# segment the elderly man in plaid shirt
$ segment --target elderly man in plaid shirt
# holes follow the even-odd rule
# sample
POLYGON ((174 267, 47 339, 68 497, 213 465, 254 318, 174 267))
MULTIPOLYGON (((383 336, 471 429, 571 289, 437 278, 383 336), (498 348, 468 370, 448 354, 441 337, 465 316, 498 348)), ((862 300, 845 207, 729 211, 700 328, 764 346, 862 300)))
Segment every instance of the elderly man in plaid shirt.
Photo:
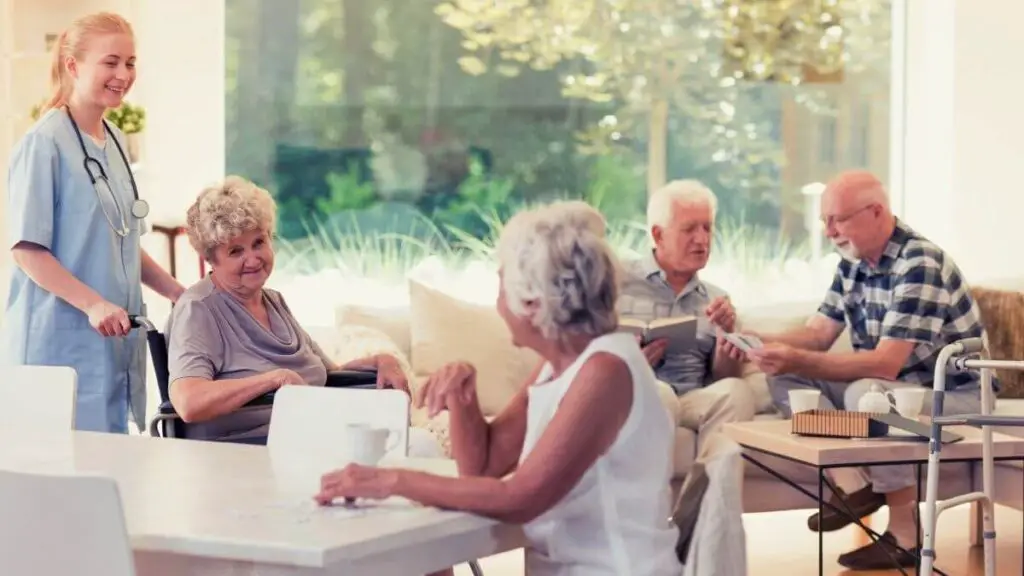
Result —
MULTIPOLYGON (((876 383, 885 389, 920 386, 926 390, 924 412, 931 412, 933 375, 937 356, 943 346, 965 338, 985 336, 978 308, 961 273, 947 253, 893 216, 882 183, 870 173, 854 171, 841 174, 826 186, 821 208, 827 234, 843 257, 824 301, 805 327, 777 335, 759 335, 765 346, 749 353, 749 357, 771 376, 769 383, 776 406, 790 416, 788 393, 791 389, 812 388, 822 391, 822 406, 856 410, 860 397, 876 383), (843 330, 849 328, 854 353, 828 353, 843 330)), ((839 556, 839 564, 854 570, 882 569, 891 567, 895 559, 901 566, 914 566, 914 557, 905 550, 913 550, 917 543, 915 478, 912 467, 870 467, 866 475, 859 469, 837 470, 834 479, 843 492, 832 500, 842 499, 859 518, 889 505, 889 527, 881 540, 839 556)), ((980 383, 976 373, 963 373, 950 380, 944 403, 945 414, 980 412, 980 383)), ((834 531, 851 523, 845 516, 829 512, 808 519, 811 530, 834 531)))

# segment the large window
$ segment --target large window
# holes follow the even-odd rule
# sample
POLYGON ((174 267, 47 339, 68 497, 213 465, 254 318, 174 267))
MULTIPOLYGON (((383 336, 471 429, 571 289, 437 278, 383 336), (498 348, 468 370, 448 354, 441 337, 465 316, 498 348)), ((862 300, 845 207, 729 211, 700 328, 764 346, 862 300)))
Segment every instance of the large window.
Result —
POLYGON ((891 0, 707 1, 447 0, 302 0, 294 2, 227 0, 227 170, 253 179, 273 192, 280 205, 279 276, 317 285, 319 276, 345 277, 348 293, 366 286, 377 299, 413 268, 431 256, 454 265, 486 257, 500 223, 520 206, 557 197, 583 198, 601 209, 610 221, 615 245, 624 252, 645 250, 644 206, 648 191, 673 178, 699 178, 711 187, 721 199, 715 245, 706 278, 730 290, 741 306, 818 298, 827 285, 835 260, 821 236, 816 203, 821 181, 842 168, 864 167, 887 179, 889 158, 891 0))

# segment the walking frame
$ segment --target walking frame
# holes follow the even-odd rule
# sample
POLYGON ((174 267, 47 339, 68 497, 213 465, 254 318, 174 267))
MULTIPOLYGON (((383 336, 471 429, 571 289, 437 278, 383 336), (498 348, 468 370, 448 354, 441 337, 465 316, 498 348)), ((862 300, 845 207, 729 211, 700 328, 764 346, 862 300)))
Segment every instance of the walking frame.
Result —
POLYGON ((996 560, 994 514, 994 464, 992 431, 995 426, 1024 427, 1024 417, 998 416, 992 414, 995 399, 992 387, 992 371, 998 369, 1024 371, 1024 361, 990 359, 985 341, 981 338, 970 338, 945 346, 940 352, 935 365, 934 388, 925 503, 921 525, 924 531, 920 576, 932 576, 935 562, 935 537, 938 515, 950 508, 970 502, 980 502, 983 512, 984 575, 995 576, 996 560), (980 427, 982 434, 982 491, 962 495, 938 502, 938 492, 940 456, 942 447, 941 434, 943 426, 966 425, 980 427), (954 371, 979 370, 981 377, 981 414, 942 416, 947 373, 951 367, 954 371))

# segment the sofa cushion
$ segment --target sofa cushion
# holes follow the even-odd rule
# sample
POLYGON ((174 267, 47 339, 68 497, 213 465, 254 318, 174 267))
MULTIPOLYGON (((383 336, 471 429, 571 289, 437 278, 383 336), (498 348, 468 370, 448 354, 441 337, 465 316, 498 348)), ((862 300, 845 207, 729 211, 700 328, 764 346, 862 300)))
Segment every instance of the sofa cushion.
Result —
POLYGON ((409 280, 411 312, 411 360, 416 376, 423 377, 454 361, 467 361, 477 368, 478 399, 485 416, 495 416, 511 399, 541 359, 531 350, 514 346, 507 328, 493 305, 484 305, 463 300, 436 289, 414 279, 409 280))
MULTIPOLYGON (((988 334, 990 353, 993 359, 1024 360, 1024 293, 1016 291, 979 287, 971 290, 978 304, 988 334)), ((1002 386, 1000 398, 1024 398, 1024 372, 1011 370, 996 370, 1002 386)))
POLYGON ((383 306, 349 303, 338 305, 335 312, 335 323, 338 328, 353 325, 369 327, 378 330, 389 337, 394 344, 407 358, 411 358, 410 311, 408 305, 383 306))

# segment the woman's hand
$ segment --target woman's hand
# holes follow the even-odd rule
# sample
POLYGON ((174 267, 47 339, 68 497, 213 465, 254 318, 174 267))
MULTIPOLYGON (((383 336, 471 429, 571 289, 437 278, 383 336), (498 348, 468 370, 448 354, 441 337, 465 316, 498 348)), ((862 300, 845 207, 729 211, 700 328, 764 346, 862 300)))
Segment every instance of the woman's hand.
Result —
POLYGON ((467 405, 476 400, 476 371, 474 366, 465 362, 455 362, 446 365, 432 374, 418 391, 414 404, 416 408, 428 407, 428 417, 432 418, 442 411, 450 408, 456 402, 467 405))
POLYGON ((274 389, 290 385, 303 385, 307 384, 303 378, 300 375, 293 371, 288 369, 276 369, 267 373, 267 376, 276 388, 274 389))
POLYGON ((131 325, 128 314, 124 309, 106 301, 101 301, 89 307, 86 311, 90 325, 98 332, 105 337, 120 336, 124 336, 128 334, 131 329, 131 325))
POLYGON ((409 385, 408 380, 401 366, 397 360, 392 357, 386 357, 379 360, 377 371, 377 389, 394 389, 401 390, 409 394, 409 385))
POLYGON ((352 499, 357 498, 384 499, 394 494, 394 490, 398 480, 399 470, 363 466, 358 464, 350 464, 342 469, 322 475, 320 492, 313 497, 320 505, 328 505, 338 498, 352 499))

